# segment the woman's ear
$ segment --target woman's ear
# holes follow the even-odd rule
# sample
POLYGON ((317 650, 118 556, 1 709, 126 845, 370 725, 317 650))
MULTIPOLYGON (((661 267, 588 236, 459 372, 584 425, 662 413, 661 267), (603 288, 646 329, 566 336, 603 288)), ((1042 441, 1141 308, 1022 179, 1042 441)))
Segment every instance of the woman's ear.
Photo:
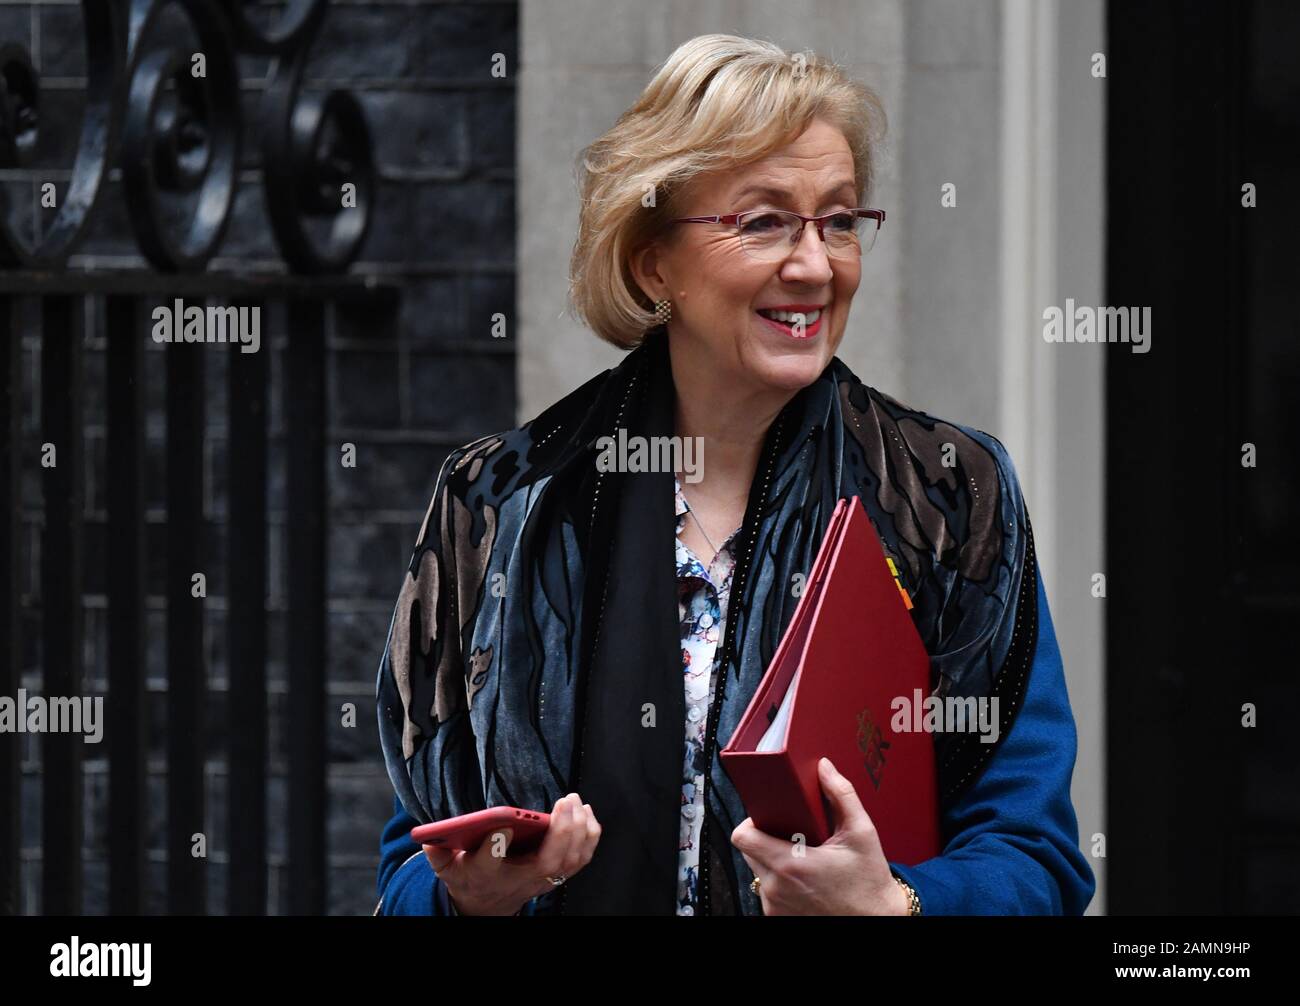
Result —
POLYGON ((669 285, 666 278, 662 273, 663 263, 662 248, 658 242, 647 242, 634 249, 629 257, 629 269, 639 288, 652 303, 668 296, 669 285))

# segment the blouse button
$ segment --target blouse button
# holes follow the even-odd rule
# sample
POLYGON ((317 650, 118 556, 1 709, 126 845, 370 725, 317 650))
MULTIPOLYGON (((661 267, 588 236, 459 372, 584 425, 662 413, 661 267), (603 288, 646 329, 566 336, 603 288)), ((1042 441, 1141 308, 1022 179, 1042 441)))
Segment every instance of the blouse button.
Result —
POLYGON ((712 626, 714 620, 712 615, 706 612, 699 618, 699 624, 706 629, 712 626))
POLYGON ((682 815, 688 819, 692 819, 695 817, 696 809, 693 804, 688 804, 682 807, 682 815))
POLYGON ((687 717, 690 722, 698 722, 702 715, 702 711, 699 705, 692 705, 688 711, 687 717))
POLYGON ((681 914, 689 916, 694 916, 694 910, 692 906, 686 904, 681 910, 681 914))

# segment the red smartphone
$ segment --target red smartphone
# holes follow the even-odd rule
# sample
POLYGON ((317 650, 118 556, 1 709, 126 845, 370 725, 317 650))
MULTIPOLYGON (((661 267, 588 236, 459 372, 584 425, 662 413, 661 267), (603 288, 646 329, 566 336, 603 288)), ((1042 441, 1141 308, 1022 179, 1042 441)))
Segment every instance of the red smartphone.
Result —
POLYGON ((410 838, 419 844, 472 852, 491 834, 507 827, 514 829, 508 850, 510 854, 527 853, 539 847, 549 827, 549 813, 505 806, 498 806, 412 828, 410 838))

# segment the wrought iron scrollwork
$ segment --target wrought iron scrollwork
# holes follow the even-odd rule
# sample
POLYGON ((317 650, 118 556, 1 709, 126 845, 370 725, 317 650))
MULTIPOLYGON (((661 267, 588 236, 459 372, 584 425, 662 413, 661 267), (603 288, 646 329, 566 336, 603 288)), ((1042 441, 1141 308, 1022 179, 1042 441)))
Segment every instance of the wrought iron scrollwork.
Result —
POLYGON ((287 66, 278 65, 264 100, 266 129, 263 135, 264 182, 268 211, 281 253, 297 272, 326 273, 340 271, 355 257, 365 236, 371 212, 375 183, 369 131, 362 106, 351 93, 335 90, 323 95, 301 93, 304 51, 300 48, 287 66), (313 235, 316 230, 324 230, 323 241, 313 235))
POLYGON ((263 54, 282 54, 306 47, 325 16, 326 0, 291 0, 276 24, 270 29, 262 29, 249 17, 245 9, 249 0, 235 0, 227 5, 241 50, 263 54))
MULTIPOLYGON (((270 27, 250 15, 245 0, 81 0, 87 67, 86 105, 71 181, 54 218, 34 245, 16 234, 7 198, 0 203, 0 266, 53 268, 63 264, 82 238, 112 162, 120 163, 128 216, 142 255, 162 271, 202 271, 220 248, 238 189, 243 131, 237 53, 271 54, 273 63, 261 110, 260 135, 268 216, 280 251, 291 270, 306 273, 342 272, 355 258, 368 229, 376 181, 369 131, 362 107, 351 93, 335 90, 323 95, 304 90, 303 74, 308 52, 325 16, 328 0, 291 0, 270 27), (197 48, 191 52, 160 27, 166 9, 178 11, 189 25, 197 48)), ((0 44, 0 168, 28 165, 40 139, 40 84, 26 48, 13 42, 0 44)))
MULTIPOLYGON (((122 63, 120 48, 116 43, 119 14, 115 5, 101 0, 81 0, 84 31, 87 86, 85 111, 70 183, 53 218, 34 247, 13 229, 7 195, 0 188, 0 264, 7 267, 50 266, 65 260, 84 233, 106 175, 112 151, 116 111, 114 97, 122 63)), ((39 81, 26 48, 12 43, 4 45, 0 76, 3 81, 4 116, 0 124, 0 167, 17 167, 28 163, 38 144, 40 123, 39 81)))
POLYGON ((130 212, 129 217, 142 253, 162 271, 201 271, 218 247, 233 205, 239 166, 240 137, 239 80, 231 33, 220 8, 213 0, 172 0, 172 5, 184 11, 193 29, 205 64, 203 76, 194 76, 192 65, 194 53, 151 45, 155 29, 168 3, 157 0, 131 0, 127 43, 129 82, 120 146, 123 185, 130 212), (165 198, 191 194, 194 205, 180 235, 167 218, 165 198))

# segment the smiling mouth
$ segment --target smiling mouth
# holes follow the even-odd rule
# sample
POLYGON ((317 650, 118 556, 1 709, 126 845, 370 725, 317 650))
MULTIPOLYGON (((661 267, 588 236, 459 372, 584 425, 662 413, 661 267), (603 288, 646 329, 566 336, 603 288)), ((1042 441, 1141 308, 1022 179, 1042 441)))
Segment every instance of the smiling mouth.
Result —
POLYGON ((767 309, 757 309, 755 313, 769 325, 792 338, 799 339, 811 338, 819 332, 825 311, 823 308, 806 311, 787 311, 767 309))

